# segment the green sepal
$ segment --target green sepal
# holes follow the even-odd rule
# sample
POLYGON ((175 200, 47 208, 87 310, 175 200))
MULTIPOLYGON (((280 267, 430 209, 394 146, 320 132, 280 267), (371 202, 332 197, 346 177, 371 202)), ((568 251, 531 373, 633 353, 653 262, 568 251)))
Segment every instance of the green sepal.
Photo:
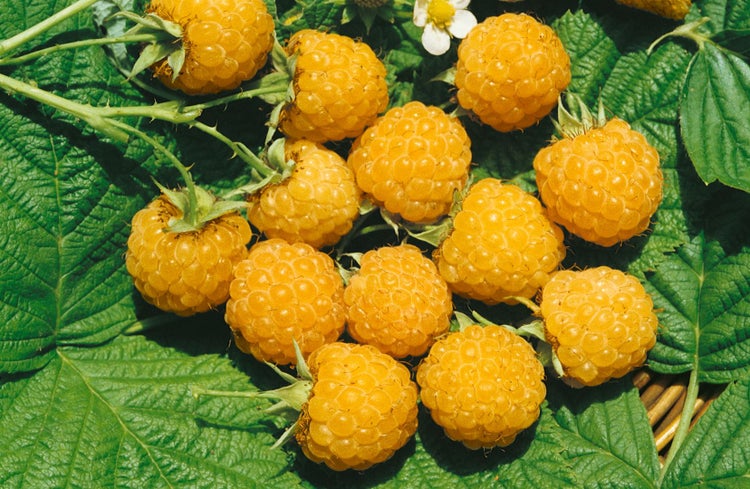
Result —
POLYGON ((540 341, 536 348, 538 357, 543 366, 553 371, 558 378, 565 379, 565 374, 564 369, 559 359, 551 345, 545 341, 540 341))
POLYGON ((181 26, 173 22, 164 19, 154 14, 148 14, 140 16, 132 12, 124 11, 114 15, 124 17, 136 23, 136 25, 127 31, 125 35, 144 34, 155 34, 161 37, 160 41, 151 43, 144 47, 132 68, 128 78, 132 78, 157 62, 166 58, 173 71, 172 80, 176 79, 183 66, 185 58, 185 52, 182 40, 183 32, 181 26))
POLYGON ((155 33, 164 33, 169 34, 175 40, 181 40, 183 33, 182 28, 180 25, 162 18, 157 15, 149 13, 141 16, 129 11, 121 11, 111 17, 123 17, 136 23, 134 27, 125 32, 126 35, 134 34, 155 33))
POLYGON ((363 252, 351 252, 341 254, 336 261, 337 270, 345 286, 348 285, 352 277, 358 273, 363 252), (340 263, 339 259, 343 258, 346 257, 352 261, 352 266, 348 268, 340 263))
MULTIPOLYGON (((296 67, 296 59, 297 55, 288 56, 282 45, 281 45, 274 36, 274 43, 270 55, 273 71, 261 77, 253 87, 254 89, 259 88, 266 89, 265 93, 258 94, 258 97, 265 102, 275 106, 283 105, 292 100, 294 96, 293 79, 296 67)), ((275 121, 271 120, 270 123, 275 126, 275 121)))
POLYGON ((291 85, 291 79, 288 74, 280 72, 274 71, 262 77, 255 87, 269 91, 261 93, 257 97, 267 103, 274 106, 286 103, 292 96, 293 91, 291 85))
POLYGON ((457 310, 454 313, 455 320, 458 325, 458 331, 462 331, 466 328, 472 325, 479 324, 475 317, 466 314, 457 310))
POLYGON ((266 177, 265 177, 258 181, 254 181, 248 184, 240 186, 223 195, 224 200, 240 195, 248 196, 254 194, 267 186, 281 181, 280 174, 274 173, 266 177))
MULTIPOLYGON (((174 46, 161 44, 162 43, 151 43, 144 47, 140 55, 136 60, 127 78, 130 79, 147 69, 155 63, 165 58, 170 58, 175 51, 174 46)), ((180 74, 178 70, 172 73, 180 74)), ((173 74, 173 82, 176 75, 173 74)))
POLYGON ((432 82, 442 82, 446 83, 450 85, 454 85, 455 83, 456 68, 457 67, 453 66, 439 73, 429 80, 432 82))
POLYGON ((168 64, 172 70, 171 79, 173 83, 179 75, 185 62, 186 53, 183 45, 178 48, 173 50, 166 56, 168 64))
POLYGON ((220 200, 204 189, 194 186, 195 196, 195 204, 191 204, 191 198, 188 187, 177 190, 172 190, 155 181, 155 183, 165 197, 182 213, 182 217, 170 220, 167 227, 168 231, 177 233, 198 231, 207 223, 224 215, 240 211, 248 205, 243 201, 220 200), (194 210, 189 207, 195 205, 194 210))
POLYGON ((597 105, 597 110, 594 114, 579 95, 569 92, 565 94, 565 99, 561 96, 558 100, 557 120, 553 119, 552 123, 562 138, 573 138, 583 134, 592 129, 601 127, 605 125, 607 120, 602 100, 600 98, 597 105))
POLYGON ((280 172, 282 180, 288 177, 291 173, 295 165, 294 161, 286 158, 286 153, 285 148, 286 142, 286 138, 279 138, 270 143, 266 151, 266 159, 269 165, 274 169, 280 172))

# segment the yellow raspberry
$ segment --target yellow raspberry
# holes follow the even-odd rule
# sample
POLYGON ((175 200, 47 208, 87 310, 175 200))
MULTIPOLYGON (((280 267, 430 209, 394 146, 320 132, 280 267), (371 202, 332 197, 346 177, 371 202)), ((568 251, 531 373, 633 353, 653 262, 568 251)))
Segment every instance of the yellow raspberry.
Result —
POLYGON ((183 32, 182 46, 185 53, 184 62, 177 77, 173 79, 173 70, 168 59, 161 60, 152 67, 156 76, 168 87, 178 89, 188 94, 211 94, 236 88, 244 81, 251 79, 265 64, 274 42, 274 22, 263 0, 152 0, 146 11, 179 25, 183 32))
POLYGON ((292 35, 286 47, 289 56, 296 56, 293 80, 293 99, 282 109, 279 120, 279 129, 287 136, 294 139, 305 139, 317 142, 336 141, 359 136, 388 105, 388 89, 386 81, 386 68, 367 44, 339 34, 321 32, 310 29, 303 29, 292 35))
POLYGON ((415 245, 403 244, 397 246, 374 249, 365 253, 360 260, 360 267, 351 278, 345 289, 344 297, 347 308, 347 331, 357 342, 371 345, 396 358, 423 355, 437 337, 448 330, 453 309, 451 293, 435 266, 415 245))
POLYGON ((226 306, 225 320, 235 334, 237 347, 259 360, 284 365, 296 363, 294 344, 295 340, 304 357, 320 346, 337 340, 345 327, 344 286, 335 264, 329 256, 304 243, 289 243, 281 239, 268 239, 254 244, 247 255, 235 268, 235 277, 230 286, 230 296, 226 306))
POLYGON ((304 140, 285 142, 285 158, 295 163, 291 176, 282 182, 268 186, 258 193, 252 195, 249 202, 248 218, 252 224, 269 238, 282 238, 290 242, 305 242, 316 248, 335 244, 351 229, 354 221, 358 217, 361 192, 355 181, 354 174, 343 158, 333 151, 319 144, 304 140))
POLYGON ((651 218, 658 208, 662 199, 663 176, 661 171, 658 153, 639 132, 631 129, 628 123, 618 118, 614 118, 598 127, 591 127, 577 134, 567 135, 539 152, 536 156, 533 163, 541 199, 549 211, 551 219, 585 240, 607 247, 631 238, 642 233, 649 227, 651 218))
POLYGON ((536 123, 548 114, 556 104, 559 96, 571 81, 570 60, 560 39, 552 29, 526 14, 505 13, 499 16, 487 18, 472 29, 459 45, 455 79, 458 104, 474 114, 484 123, 502 132, 526 128, 536 123))
POLYGON ((544 369, 531 345, 521 337, 504 327, 493 325, 483 326, 471 325, 458 332, 452 333, 436 342, 418 367, 417 378, 422 403, 429 409, 432 418, 451 440, 460 442, 470 449, 501 447, 510 445, 522 431, 530 427, 539 417, 541 404, 545 398, 544 369))
POLYGON ((692 4, 692 0, 615 0, 620 4, 646 11, 667 18, 675 20, 683 20, 689 11, 692 4))
POLYGON ((448 213, 453 202, 455 192, 462 190, 467 182, 471 159, 470 139, 459 120, 446 114, 440 108, 413 101, 401 107, 392 108, 372 124, 354 143, 347 161, 354 170, 358 186, 377 204, 411 222, 430 222, 448 213))
POLYGON ((495 178, 484 178, 470 187, 460 209, 455 215, 451 232, 435 251, 433 257, 441 275, 448 283, 451 290, 461 296, 482 301, 488 304, 504 303, 515 304, 517 297, 532 298, 558 268, 566 253, 562 230, 549 220, 539 201, 533 196, 515 185, 505 184, 495 178))
POLYGON ((606 266, 577 271, 567 270, 557 272, 544 287, 541 294, 540 311, 545 327, 545 335, 562 366, 566 382, 576 387, 600 385, 610 379, 621 377, 644 363, 648 352, 655 344, 658 325, 651 298, 639 281, 633 276, 606 266))
POLYGON ((210 221, 197 230, 185 232, 174 232, 167 229, 173 222, 182 218, 182 212, 165 197, 160 197, 134 215, 127 244, 126 261, 127 270, 133 278, 135 287, 146 301, 162 310, 185 316, 207 311, 220 305, 227 301, 235 264, 245 258, 247 251, 246 247, 251 238, 251 230, 246 220, 237 212, 226 214, 210 221))
POLYGON ((417 387, 411 379, 409 370, 394 359, 371 346, 337 342, 323 346, 311 354, 307 362, 314 382, 309 399, 303 406, 295 436, 305 456, 314 462, 321 463, 336 471, 351 469, 363 470, 387 460, 415 434, 418 422, 417 387))

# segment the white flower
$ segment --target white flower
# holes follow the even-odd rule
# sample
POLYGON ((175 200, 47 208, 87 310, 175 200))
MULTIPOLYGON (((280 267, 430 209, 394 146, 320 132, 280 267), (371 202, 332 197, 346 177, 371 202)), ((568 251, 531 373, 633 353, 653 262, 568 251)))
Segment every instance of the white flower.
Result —
POLYGON ((441 55, 449 50, 451 37, 463 39, 477 23, 477 19, 471 12, 467 10, 470 0, 415 0, 413 21, 416 26, 424 28, 421 40, 424 47, 430 54, 441 55))

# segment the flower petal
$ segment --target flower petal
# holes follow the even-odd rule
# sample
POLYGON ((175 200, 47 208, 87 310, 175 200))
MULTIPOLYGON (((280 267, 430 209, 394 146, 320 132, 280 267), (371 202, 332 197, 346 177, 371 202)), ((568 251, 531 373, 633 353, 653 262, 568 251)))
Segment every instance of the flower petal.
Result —
POLYGON ((413 22, 416 26, 421 27, 425 26, 427 22, 427 8, 430 0, 416 0, 414 7, 413 16, 413 22))
POLYGON ((441 55, 448 51, 450 47, 450 36, 447 31, 437 28, 433 23, 428 23, 425 27, 421 38, 423 46, 430 54, 437 55, 441 55))
POLYGON ((448 26, 448 30, 451 35, 462 40, 477 24, 477 20, 473 13, 467 10, 458 10, 455 14, 452 23, 448 26))

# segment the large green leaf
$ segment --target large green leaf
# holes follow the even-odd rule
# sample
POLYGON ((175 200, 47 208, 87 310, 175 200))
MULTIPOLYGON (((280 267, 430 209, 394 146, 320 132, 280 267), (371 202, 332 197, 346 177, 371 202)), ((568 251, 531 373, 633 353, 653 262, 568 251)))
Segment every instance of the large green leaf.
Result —
POLYGON ((0 433, 0 486, 7 488, 38 487, 122 487, 143 488, 176 487, 237 488, 262 487, 286 489, 297 486, 297 480, 287 469, 287 457, 282 450, 271 450, 273 425, 257 406, 269 406, 268 401, 209 399, 196 401, 190 394, 190 385, 207 385, 241 389, 247 379, 225 360, 213 355, 188 355, 137 336, 119 338, 111 343, 95 348, 59 348, 48 365, 36 375, 20 377, 0 387, 0 418, 3 428, 0 433))
POLYGON ((580 10, 575 12, 568 12, 555 22, 553 26, 563 42, 567 52, 571 59, 572 78, 569 89, 589 101, 595 101, 621 54, 614 39, 605 31, 603 26, 592 15, 580 10))
POLYGON ((649 356, 649 367, 661 372, 677 373, 697 369, 700 381, 722 383, 744 376, 750 369, 750 255, 750 246, 748 242, 747 211, 748 200, 745 196, 720 193, 723 202, 716 204, 716 211, 707 216, 712 221, 704 231, 658 266, 655 273, 648 275, 646 285, 653 298, 658 311, 661 325, 659 340, 649 356))
POLYGON ((718 180, 726 185, 750 192, 750 127, 747 123, 746 113, 750 113, 750 67, 745 60, 733 53, 707 41, 695 55, 690 65, 680 109, 680 119, 683 141, 701 178, 707 183, 718 180))
POLYGON ((704 18, 708 19, 707 28, 713 33, 717 33, 729 29, 741 29, 750 28, 750 2, 747 0, 703 0, 705 1, 695 2, 693 7, 686 18, 686 22, 693 21, 704 18))
POLYGON ((585 392, 565 386, 558 382, 553 384, 549 395, 555 418, 561 429, 560 440, 567 466, 576 476, 576 488, 654 488, 659 471, 659 464, 652 434, 644 409, 637 392, 629 378, 586 390, 585 392))
POLYGON ((128 156, 66 124, 48 120, 35 108, 22 105, 6 96, 0 96, 0 124, 4 129, 0 138, 0 177, 3 183, 0 199, 3 210, 0 231, 3 246, 0 261, 3 271, 0 287, 0 371, 12 372, 38 368, 51 358, 55 344, 100 342, 112 337, 135 319, 131 283, 123 268, 122 245, 127 237, 129 220, 144 200, 132 191, 138 188, 149 178, 128 156))

